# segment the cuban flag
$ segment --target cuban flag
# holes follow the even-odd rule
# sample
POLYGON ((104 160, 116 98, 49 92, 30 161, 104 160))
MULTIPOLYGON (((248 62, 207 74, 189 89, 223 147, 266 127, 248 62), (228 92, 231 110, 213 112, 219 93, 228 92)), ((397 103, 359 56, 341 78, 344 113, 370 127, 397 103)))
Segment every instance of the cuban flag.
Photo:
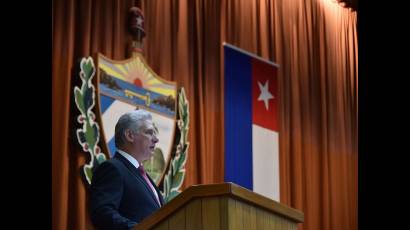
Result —
POLYGON ((225 182, 232 182, 276 201, 280 201, 279 184, 278 105, 278 81, 277 77, 278 65, 269 61, 263 59, 238 48, 228 44, 224 44, 225 67, 224 74, 225 93, 224 97, 225 121, 225 161, 224 178, 225 182))

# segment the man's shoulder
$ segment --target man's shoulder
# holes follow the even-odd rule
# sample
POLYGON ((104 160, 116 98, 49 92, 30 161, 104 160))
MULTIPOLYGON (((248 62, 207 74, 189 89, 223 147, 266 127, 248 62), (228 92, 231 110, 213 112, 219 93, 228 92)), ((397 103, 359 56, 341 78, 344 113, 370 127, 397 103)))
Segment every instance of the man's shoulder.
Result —
POLYGON ((113 158, 108 159, 103 162, 98 166, 97 166, 95 170, 97 170, 105 168, 117 168, 115 169, 122 170, 124 167, 124 165, 122 161, 115 157, 111 157, 113 158))
POLYGON ((95 194, 96 191, 107 186, 109 187, 112 186, 121 186, 124 176, 124 170, 121 165, 121 163, 119 160, 112 158, 114 159, 108 159, 103 162, 100 164, 93 170, 93 174, 90 189, 91 194, 95 194))

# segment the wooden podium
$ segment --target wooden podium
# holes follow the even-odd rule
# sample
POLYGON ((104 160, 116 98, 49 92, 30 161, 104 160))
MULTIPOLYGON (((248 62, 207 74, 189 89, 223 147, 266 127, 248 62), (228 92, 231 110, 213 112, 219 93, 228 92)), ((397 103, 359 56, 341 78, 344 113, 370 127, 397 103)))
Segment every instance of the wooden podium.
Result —
POLYGON ((165 230, 182 230, 186 229, 203 230, 229 229, 233 230, 242 229, 279 229, 283 230, 292 229, 297 230, 297 224, 304 222, 304 215, 301 211, 291 208, 232 183, 224 183, 220 184, 198 185, 190 187, 150 216, 146 218, 133 229, 138 230, 146 229, 165 230))

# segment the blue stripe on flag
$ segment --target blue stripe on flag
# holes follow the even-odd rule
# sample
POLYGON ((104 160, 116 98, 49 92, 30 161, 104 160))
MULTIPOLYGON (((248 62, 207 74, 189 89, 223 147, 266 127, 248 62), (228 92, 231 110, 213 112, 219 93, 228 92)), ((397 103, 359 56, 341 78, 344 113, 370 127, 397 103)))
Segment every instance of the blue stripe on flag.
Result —
POLYGON ((251 82, 252 74, 252 67, 251 58, 237 51, 225 46, 224 48, 225 54, 225 98, 224 96, 225 111, 225 182, 232 182, 251 190, 253 189, 252 156, 252 86, 251 82))
POLYGON ((104 113, 108 108, 108 107, 116 100, 112 98, 104 95, 100 94, 100 101, 101 113, 104 113))

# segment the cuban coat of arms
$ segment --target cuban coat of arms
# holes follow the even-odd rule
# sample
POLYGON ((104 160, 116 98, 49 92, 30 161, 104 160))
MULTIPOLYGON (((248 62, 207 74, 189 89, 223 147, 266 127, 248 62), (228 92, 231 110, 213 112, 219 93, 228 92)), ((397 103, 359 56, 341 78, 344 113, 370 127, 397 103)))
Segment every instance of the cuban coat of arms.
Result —
POLYGON ((85 57, 81 59, 78 73, 82 84, 74 87, 74 97, 76 106, 79 113, 77 120, 81 127, 76 130, 77 140, 83 151, 89 154, 91 160, 82 167, 82 176, 87 184, 91 183, 93 169, 107 159, 113 157, 116 151, 114 137, 115 125, 121 115, 132 110, 139 109, 150 111, 159 141, 152 157, 143 163, 145 169, 162 191, 167 202, 180 193, 180 188, 184 180, 186 155, 189 144, 187 138, 189 121, 188 104, 183 87, 179 91, 176 82, 167 81, 156 74, 149 66, 140 52, 142 45, 142 39, 145 35, 143 28, 143 16, 141 11, 134 6, 130 10, 130 25, 134 36, 132 58, 118 61, 110 59, 100 53, 93 57, 85 57))

